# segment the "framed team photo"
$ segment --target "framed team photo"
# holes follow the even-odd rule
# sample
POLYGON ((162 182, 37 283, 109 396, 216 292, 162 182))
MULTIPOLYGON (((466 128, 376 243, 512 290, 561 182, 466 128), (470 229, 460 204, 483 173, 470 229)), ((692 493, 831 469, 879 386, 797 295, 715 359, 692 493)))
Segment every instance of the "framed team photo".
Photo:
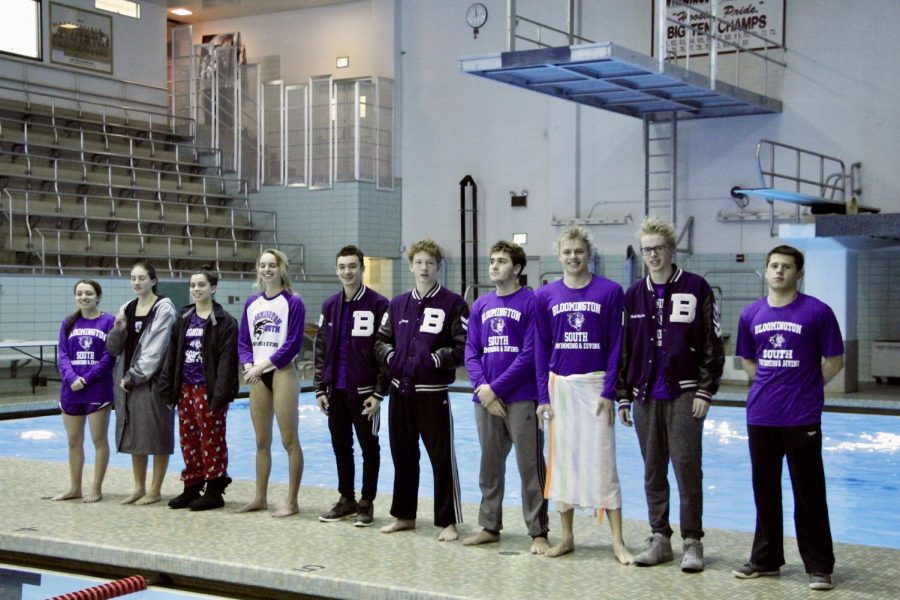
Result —
POLYGON ((94 12, 50 2, 50 58, 51 62, 108 74, 113 74, 112 17, 94 12))

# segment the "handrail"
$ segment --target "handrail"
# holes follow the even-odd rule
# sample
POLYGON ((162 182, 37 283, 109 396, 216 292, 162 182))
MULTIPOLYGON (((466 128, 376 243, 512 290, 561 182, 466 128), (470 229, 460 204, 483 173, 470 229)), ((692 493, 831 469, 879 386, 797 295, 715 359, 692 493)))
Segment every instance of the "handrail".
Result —
MULTIPOLYGON (((135 113, 139 116, 146 116, 149 123, 153 124, 153 116, 162 117, 165 122, 171 119, 171 123, 167 122, 166 127, 169 133, 175 134, 178 126, 175 121, 181 119, 188 128, 188 131, 193 131, 193 120, 187 117, 183 117, 161 113, 125 104, 117 105, 85 100, 79 97, 80 92, 76 91, 74 96, 29 90, 27 81, 18 81, 4 77, 0 74, 0 81, 7 81, 19 84, 20 87, 0 85, 0 93, 6 91, 12 94, 25 94, 25 105, 29 110, 33 105, 33 95, 40 98, 47 102, 52 114, 56 113, 58 106, 58 102, 73 102, 77 107, 76 111, 79 116, 84 116, 86 104, 106 121, 107 111, 120 111, 123 115, 123 119, 126 125, 130 123, 131 115, 135 113)), ((31 84, 45 88, 66 91, 66 89, 42 83, 40 84, 31 84)), ((90 94, 101 98, 106 96, 104 94, 90 94)), ((151 103, 141 103, 150 106, 158 106, 151 103)), ((14 98, 5 97, 10 100, 14 98)))
POLYGON ((12 250, 13 242, 13 225, 12 221, 13 213, 13 200, 12 196, 6 188, 4 187, 2 191, 6 194, 8 200, 7 205, 7 216, 9 223, 9 249, 12 250))
POLYGON ((815 186, 820 197, 825 197, 829 191, 833 199, 835 194, 839 193, 840 201, 846 202, 846 171, 843 160, 802 148, 767 139, 761 139, 758 143, 756 149, 756 164, 760 182, 762 187, 776 187, 775 180, 785 180, 794 183, 794 192, 801 193, 803 184, 815 186), (780 148, 795 154, 794 174, 781 173, 776 170, 776 151, 780 148), (817 159, 818 165, 818 179, 811 179, 809 175, 804 176, 803 163, 803 156, 808 156, 817 159), (762 154, 767 147, 770 151, 768 170, 763 167, 762 160, 762 154), (835 168, 840 167, 837 172, 829 172, 826 176, 826 166, 833 163, 835 168), (831 184, 832 179, 838 183, 831 184))
MULTIPOLYGON (((162 189, 161 180, 164 173, 158 169, 139 167, 106 163, 107 177, 106 184, 109 190, 124 186, 113 181, 114 169, 117 176, 120 172, 126 176, 130 176, 132 171, 136 171, 140 175, 156 176, 157 182, 157 187, 155 191, 175 191, 162 189)), ((235 180, 218 175, 208 175, 200 173, 191 176, 201 180, 202 186, 200 193, 207 195, 223 196, 228 194, 226 187, 226 182, 234 182, 238 184, 240 190, 241 183, 235 180), (209 190, 209 182, 219 181, 219 192, 209 190)), ((59 169, 60 163, 72 170, 81 169, 81 181, 88 184, 98 184, 87 180, 87 163, 75 159, 49 156, 40 156, 40 158, 52 161, 54 168, 53 178, 58 181, 60 176, 59 169)), ((0 155, 10 155, 13 153, 0 149, 0 155)), ((142 188, 135 180, 131 186, 142 188)), ((31 153, 26 155, 30 166, 31 153)), ((233 200, 239 200, 244 199, 239 196, 233 200)), ((182 179, 178 175, 178 180, 182 179)), ((31 176, 30 172, 26 174, 31 176)))
POLYGON ((744 34, 754 37, 766 43, 764 54, 758 55, 760 49, 744 48, 716 33, 717 28, 713 27, 708 31, 699 30, 696 25, 690 23, 686 24, 674 18, 667 17, 667 21, 689 28, 699 35, 710 37, 726 44, 740 51, 756 55, 761 59, 786 67, 788 63, 768 57, 767 52, 770 48, 774 50, 785 49, 782 45, 770 39, 756 33, 749 29, 733 25, 716 15, 680 0, 670 0, 672 5, 683 7, 715 22, 728 24, 731 29, 739 31, 744 34))
POLYGON ((171 236, 167 241, 168 264, 170 273, 170 276, 174 277, 174 270, 172 261, 172 257, 171 236))
POLYGON ((26 191, 25 196, 24 206, 25 210, 25 219, 26 229, 28 233, 28 240, 27 245, 30 249, 33 245, 33 234, 31 225, 30 220, 30 215, 29 210, 30 206, 29 199, 29 192, 26 191))
POLYGON ((522 35, 517 32, 518 26, 518 21, 523 21, 538 27, 538 36, 540 39, 541 31, 545 29, 563 35, 567 37, 567 45, 573 45, 576 41, 588 43, 594 42, 575 33, 575 0, 568 0, 568 32, 517 14, 516 5, 518 0, 507 0, 507 51, 515 51, 515 40, 520 39, 542 47, 552 47, 539 39, 535 40, 522 35))
MULTIPOLYGON (((520 15, 516 15, 516 21, 523 21, 534 25, 538 27, 538 38, 540 38, 541 31, 545 29, 569 37, 569 42, 576 41, 586 43, 594 43, 594 41, 548 25, 520 15)), ((515 38, 532 43, 542 47, 553 47, 540 39, 536 40, 523 35, 517 32, 519 24, 515 24, 514 28, 515 34, 515 38)))
MULTIPOLYGON (((94 133, 103 138, 103 154, 115 157, 126 158, 130 161, 137 160, 148 160, 156 158, 155 151, 148 156, 136 155, 134 151, 135 141, 143 142, 145 138, 126 134, 111 133, 98 130, 93 132, 80 127, 76 128, 52 124, 36 123, 30 120, 8 119, 0 116, 0 125, 4 121, 21 125, 23 130, 23 144, 32 145, 31 140, 37 129, 44 129, 53 134, 54 139, 52 145, 45 142, 38 142, 34 144, 41 148, 51 148, 61 150, 72 150, 74 148, 59 144, 59 131, 65 133, 67 137, 71 134, 77 134, 79 138, 79 149, 82 153, 90 151, 87 147, 86 136, 94 133), (128 144, 128 153, 124 154, 120 152, 111 151, 109 138, 119 138, 121 142, 128 144)), ((202 149, 205 153, 214 154, 219 153, 218 149, 201 147, 173 142, 167 142, 175 148, 175 160, 165 158, 162 162, 173 163, 180 169, 183 165, 179 150, 183 146, 189 146, 193 148, 192 156, 196 159, 187 164, 191 166, 203 166, 220 172, 210 177, 223 177, 218 166, 201 164, 198 159, 198 151, 202 149)), ((9 142, 16 142, 13 138, 9 142)), ((96 149, 92 152, 100 153, 96 149)), ((230 176, 227 180, 234 180, 230 176)))
POLYGON ((29 123, 25 122, 27 123, 23 123, 24 127, 23 132, 23 151, 25 155, 26 163, 26 174, 31 175, 32 171, 31 158, 29 150, 29 123))
MULTIPOLYGON (((763 80, 763 95, 768 95, 769 85, 768 63, 772 63, 786 69, 787 63, 769 56, 769 49, 785 51, 784 46, 775 41, 743 27, 737 26, 721 18, 716 13, 717 5, 714 1, 711 5, 711 12, 703 10, 682 0, 671 0, 667 2, 658 2, 656 10, 657 35, 656 46, 660 73, 667 59, 666 52, 666 23, 674 23, 686 30, 685 70, 690 71, 691 49, 691 35, 705 36, 709 41, 709 72, 708 76, 710 89, 715 89, 718 75, 718 46, 720 42, 733 48, 735 53, 734 86, 739 88, 741 75, 740 62, 741 54, 746 53, 764 61, 765 69, 763 80), (760 54, 759 49, 746 48, 718 34, 719 23, 726 23, 731 30, 740 32, 763 41, 764 45, 760 54), (687 19, 687 23, 668 16, 667 10, 670 5, 677 6, 700 16, 701 18, 712 22, 709 27, 703 28, 687 19)), ((674 60, 678 59, 677 52, 674 60)))
MULTIPOLYGON (((60 191, 54 190, 53 194, 58 197, 57 205, 60 205, 59 197, 72 197, 76 199, 84 198, 105 201, 113 199, 113 203, 110 208, 109 216, 118 217, 118 212, 115 206, 114 201, 136 203, 143 199, 134 197, 110 198, 108 194, 89 194, 72 191, 60 191)), ((179 208, 184 207, 188 212, 191 207, 199 207, 196 203, 173 200, 162 200, 157 194, 153 199, 159 202, 162 206, 169 205, 179 208)), ((29 189, 12 185, 7 185, 2 189, 14 192, 29 193, 29 189)), ((248 210, 243 206, 229 206, 221 207, 231 212, 242 212, 248 210)), ((274 218, 277 214, 272 211, 261 211, 257 209, 258 213, 274 218)), ((273 229, 258 229, 253 226, 253 229, 262 233, 274 233, 273 229)), ((128 221, 133 221, 128 217, 123 217, 119 220, 128 221)), ((235 222, 234 227, 248 227, 235 222)))
POLYGON ((88 211, 87 203, 86 199, 83 203, 83 216, 84 214, 83 222, 83 226, 87 234, 87 245, 90 250, 92 247, 92 235, 89 224, 88 211))
POLYGON ((139 88, 144 88, 167 94, 165 95, 168 99, 168 89, 164 86, 149 83, 117 78, 113 76, 100 73, 85 73, 84 71, 64 65, 52 65, 45 63, 37 63, 30 59, 21 58, 14 55, 5 55, 1 58, 5 61, 20 63, 27 69, 37 70, 40 69, 52 71, 62 71, 85 78, 92 78, 104 80, 139 88))
MULTIPOLYGON (((37 233, 40 238, 40 252, 38 256, 40 260, 41 266, 41 274, 44 274, 46 267, 46 255, 45 238, 42 231, 38 228, 35 228, 33 232, 37 233)), ((29 249, 34 253, 33 243, 31 240, 31 231, 29 227, 29 249)))
MULTIPOLYGON (((72 127, 65 125, 57 124, 54 116, 49 123, 37 122, 31 119, 23 119, 6 116, 0 116, 0 126, 4 122, 17 125, 30 126, 31 130, 44 129, 54 133, 54 145, 59 145, 59 131, 68 134, 75 133, 84 136, 93 134, 103 138, 104 151, 109 152, 110 140, 116 140, 129 145, 129 149, 133 154, 134 141, 140 142, 149 141, 152 149, 149 158, 155 158, 156 154, 155 147, 157 143, 172 146, 177 149, 182 146, 193 148, 194 164, 200 164, 198 160, 198 153, 219 154, 220 150, 216 148, 198 145, 184 141, 172 141, 158 140, 124 132, 110 132, 107 128, 108 124, 99 129, 86 128, 82 126, 72 127)), ((148 157, 138 156, 137 159, 144 159, 148 157)), ((180 157, 176 154, 176 160, 181 161, 180 157)), ((218 168, 217 164, 208 168, 218 168)), ((113 151, 111 154, 119 155, 113 151)))
POLYGON ((193 119, 169 114, 168 107, 168 87, 122 79, 95 73, 88 73, 63 66, 38 63, 9 56, 3 56, 3 65, 20 65, 20 74, 17 78, 0 75, 0 81, 12 83, 10 87, 0 84, 0 89, 10 90, 16 95, 25 94, 26 102, 30 107, 32 96, 38 96, 76 102, 80 112, 82 103, 119 109, 125 112, 144 112, 152 120, 154 115, 162 117, 164 122, 171 123, 170 129, 174 133, 178 121, 186 124, 193 133, 193 119), (55 80, 70 78, 74 78, 74 85, 58 85, 45 82, 51 78, 55 80), (119 90, 118 94, 99 91, 105 86, 116 86, 119 90), (44 74, 44 81, 34 81, 39 74, 44 74), (49 94, 38 90, 50 90, 49 94), (96 102, 85 98, 100 100, 96 102))

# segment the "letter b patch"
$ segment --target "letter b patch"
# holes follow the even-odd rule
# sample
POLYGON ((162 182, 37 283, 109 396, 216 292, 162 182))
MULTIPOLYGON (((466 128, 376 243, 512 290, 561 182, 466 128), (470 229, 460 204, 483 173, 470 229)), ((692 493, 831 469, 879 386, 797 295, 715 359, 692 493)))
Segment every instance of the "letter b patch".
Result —
POLYGON ((694 321, 696 313, 697 299, 693 294, 675 293, 671 295, 672 311, 670 317, 670 322, 690 323, 694 321))
POLYGON ((425 333, 438 334, 442 330, 445 318, 445 312, 443 309, 433 308, 426 308, 423 314, 422 323, 420 327, 420 331, 425 333))
POLYGON ((357 337, 370 337, 375 331, 375 314, 371 311, 353 311, 353 327, 351 333, 352 336, 357 337))

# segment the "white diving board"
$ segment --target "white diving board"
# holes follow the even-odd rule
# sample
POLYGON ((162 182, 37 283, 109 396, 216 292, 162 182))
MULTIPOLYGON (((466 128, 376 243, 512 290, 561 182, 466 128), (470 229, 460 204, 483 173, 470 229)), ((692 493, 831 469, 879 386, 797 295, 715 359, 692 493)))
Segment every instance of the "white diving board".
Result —
POLYGON ((672 64, 664 64, 662 72, 656 59, 608 42, 517 51, 459 58, 459 68, 463 72, 586 105, 638 118, 648 117, 652 120, 657 116, 667 118, 674 112, 679 119, 707 118, 778 113, 782 110, 781 101, 717 80, 712 88, 708 77, 672 64))

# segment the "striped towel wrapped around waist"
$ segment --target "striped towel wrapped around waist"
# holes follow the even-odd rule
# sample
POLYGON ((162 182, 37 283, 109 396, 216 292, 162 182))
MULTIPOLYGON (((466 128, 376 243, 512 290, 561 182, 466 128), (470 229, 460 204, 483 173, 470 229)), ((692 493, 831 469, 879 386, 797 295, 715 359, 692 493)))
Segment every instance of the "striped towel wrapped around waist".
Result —
POLYGON ((545 497, 556 502, 559 510, 560 504, 592 509, 621 509, 621 493, 616 464, 614 427, 609 424, 607 415, 597 416, 596 411, 605 380, 605 372, 561 376, 551 373, 549 389, 553 416, 550 422, 547 480, 544 493, 545 497))

